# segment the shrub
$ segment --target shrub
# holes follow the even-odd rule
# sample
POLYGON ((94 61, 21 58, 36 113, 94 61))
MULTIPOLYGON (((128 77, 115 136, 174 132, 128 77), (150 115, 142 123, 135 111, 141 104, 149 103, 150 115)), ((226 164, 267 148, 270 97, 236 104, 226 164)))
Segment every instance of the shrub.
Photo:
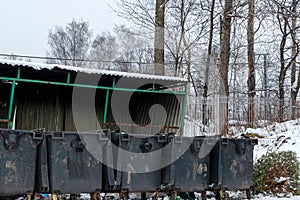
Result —
POLYGON ((253 188, 255 192, 266 192, 275 194, 275 195, 280 193, 287 194, 296 194, 299 185, 299 161, 297 160, 296 153, 291 151, 284 151, 276 153, 275 152, 266 154, 255 163, 253 175, 254 175, 254 183, 253 188))

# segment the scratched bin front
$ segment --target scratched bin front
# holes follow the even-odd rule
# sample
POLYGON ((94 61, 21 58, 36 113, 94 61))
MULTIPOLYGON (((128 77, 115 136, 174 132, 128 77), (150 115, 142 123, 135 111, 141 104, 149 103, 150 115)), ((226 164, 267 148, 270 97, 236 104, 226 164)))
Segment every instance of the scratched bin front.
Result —
POLYGON ((35 183, 36 169, 36 162, 38 145, 40 144, 43 139, 43 135, 33 132, 29 131, 9 130, 4 129, 0 129, 0 197, 20 196, 28 193, 32 194, 34 190, 35 183))
POLYGON ((168 181, 165 180, 165 184, 168 182, 170 189, 174 189, 178 191, 186 192, 203 191, 208 188, 209 180, 210 154, 210 150, 212 149, 214 142, 214 138, 202 137, 194 137, 196 138, 188 137, 181 137, 177 136, 173 137, 171 145, 173 150, 168 153, 169 157, 175 157, 176 161, 164 169, 165 173, 163 174, 167 174, 168 181))
POLYGON ((64 132, 52 132, 47 135, 48 163, 50 190, 51 193, 73 194, 86 193, 91 193, 101 191, 102 187, 102 167, 101 160, 103 149, 103 144, 106 142, 103 139, 103 133, 98 132, 93 132, 86 133, 64 132))
POLYGON ((122 191, 135 192, 154 192, 160 189, 161 183, 161 151, 166 142, 166 135, 154 135, 150 136, 144 135, 119 134, 119 147, 121 151, 119 151, 118 158, 119 169, 123 170, 122 171, 121 182, 121 187, 122 191))
POLYGON ((221 138, 221 140, 217 142, 213 150, 211 160, 211 175, 210 182, 211 186, 217 189, 240 190, 250 189, 253 184, 253 151, 254 147, 257 143, 257 139, 248 139, 226 138, 221 138))

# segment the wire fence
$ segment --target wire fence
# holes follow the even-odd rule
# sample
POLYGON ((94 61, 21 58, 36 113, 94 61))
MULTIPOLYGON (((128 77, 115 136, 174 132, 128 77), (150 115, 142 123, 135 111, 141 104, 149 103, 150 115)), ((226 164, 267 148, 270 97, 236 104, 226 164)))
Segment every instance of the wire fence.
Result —
POLYGON ((202 97, 190 97, 188 102, 187 111, 187 116, 185 122, 184 135, 189 136, 214 135, 220 135, 225 125, 229 130, 229 134, 235 134, 241 131, 245 130, 245 128, 250 127, 254 128, 265 127, 273 123, 298 118, 300 117, 300 98, 296 99, 296 104, 293 105, 291 99, 286 98, 282 103, 282 116, 280 116, 280 100, 277 98, 268 98, 256 96, 251 99, 247 95, 237 97, 231 96, 227 98, 216 95, 214 97, 210 97, 206 99, 202 97), (254 116, 250 116, 249 107, 249 102, 253 102, 254 116))

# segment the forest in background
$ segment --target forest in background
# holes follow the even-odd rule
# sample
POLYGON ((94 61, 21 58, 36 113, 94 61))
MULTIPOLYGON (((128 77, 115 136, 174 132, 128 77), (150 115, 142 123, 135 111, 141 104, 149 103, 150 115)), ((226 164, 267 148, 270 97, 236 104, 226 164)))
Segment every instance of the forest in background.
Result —
POLYGON ((94 38, 87 21, 81 20, 74 20, 65 26, 57 26, 50 30, 48 38, 49 47, 47 57, 47 62, 67 65, 150 74, 160 74, 187 78, 190 82, 187 115, 188 119, 194 121, 203 130, 208 130, 212 122, 220 128, 223 134, 228 134, 229 125, 252 127, 275 121, 281 122, 286 120, 298 118, 300 114, 298 96, 300 86, 299 53, 299 0, 268 0, 264 1, 252 0, 229 0, 223 1, 203 0, 120 0, 116 7, 112 8, 118 15, 128 20, 130 25, 118 25, 110 32, 94 33, 94 38))

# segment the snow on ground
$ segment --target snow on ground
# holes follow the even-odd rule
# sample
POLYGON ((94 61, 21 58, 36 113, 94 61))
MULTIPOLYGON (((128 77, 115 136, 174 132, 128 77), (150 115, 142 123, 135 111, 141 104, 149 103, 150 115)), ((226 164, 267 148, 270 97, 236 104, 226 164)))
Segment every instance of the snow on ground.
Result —
POLYGON ((259 143, 255 146, 254 151, 254 159, 255 161, 268 152, 289 151, 287 150, 295 151, 299 160, 300 160, 300 119, 296 119, 298 120, 293 120, 282 123, 275 123, 268 126, 264 128, 252 129, 248 129, 244 132, 254 135, 264 137, 262 138, 258 138, 259 143))
MULTIPOLYGON (((293 151, 297 153, 298 160, 300 161, 300 119, 296 119, 298 120, 293 120, 282 123, 274 123, 263 128, 252 129, 248 128, 243 134, 249 134, 258 137, 258 144, 254 148, 254 162, 260 158, 268 152, 291 151, 293 151)), ((261 194, 253 197, 254 199, 265 200, 276 200, 274 199, 283 200, 300 200, 300 196, 292 196, 289 198, 284 198, 265 196, 261 194)))
POLYGON ((292 196, 287 198, 286 196, 286 198, 282 197, 277 197, 265 196, 261 194, 259 195, 254 196, 254 199, 265 200, 300 200, 300 196, 292 196))

